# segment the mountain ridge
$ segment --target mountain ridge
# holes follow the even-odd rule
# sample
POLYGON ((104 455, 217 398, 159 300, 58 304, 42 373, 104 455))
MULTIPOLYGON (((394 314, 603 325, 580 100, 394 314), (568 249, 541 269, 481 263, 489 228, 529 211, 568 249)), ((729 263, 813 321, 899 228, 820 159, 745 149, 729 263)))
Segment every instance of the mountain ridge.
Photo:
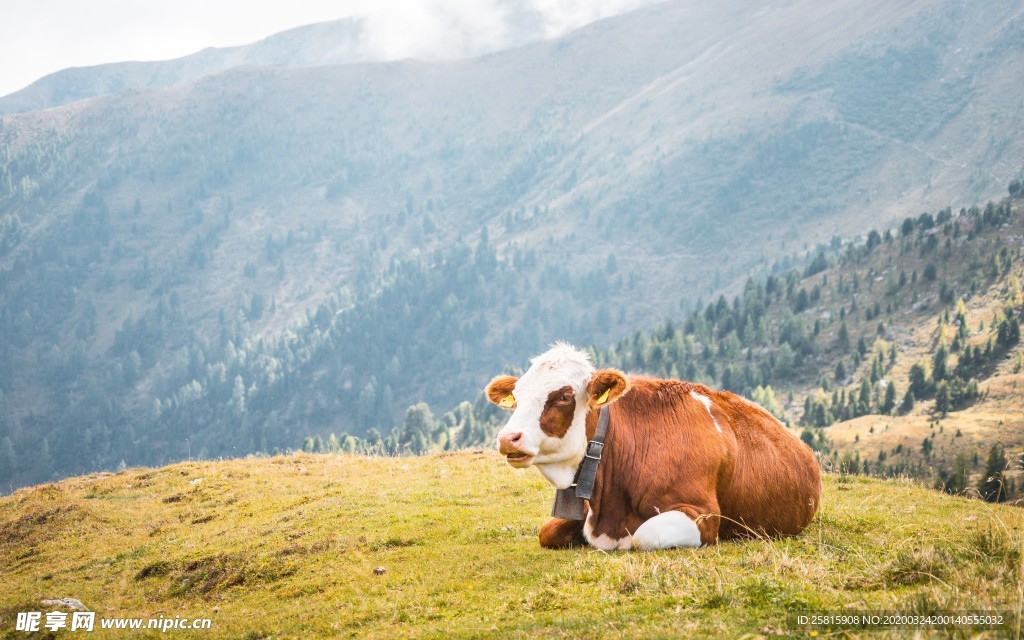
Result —
POLYGON ((246 45, 226 47, 210 47, 172 60, 119 62, 65 69, 47 75, 24 88, 0 98, 0 114, 14 114, 58 107, 86 99, 132 91, 171 87, 245 65, 301 65, 358 62, 368 57, 357 50, 362 29, 362 22, 354 17, 339 20, 310 24, 283 31, 246 45))

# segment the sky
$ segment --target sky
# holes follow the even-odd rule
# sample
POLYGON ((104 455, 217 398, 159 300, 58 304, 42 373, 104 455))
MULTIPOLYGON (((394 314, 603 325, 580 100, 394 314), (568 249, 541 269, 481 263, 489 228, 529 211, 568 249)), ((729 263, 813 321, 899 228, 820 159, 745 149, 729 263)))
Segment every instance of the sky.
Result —
POLYGON ((169 0, 0 0, 0 97, 18 90, 47 74, 66 68, 125 61, 173 59, 210 47, 234 46, 254 42, 277 32, 307 24, 353 16, 363 17, 370 36, 370 45, 380 59, 459 57, 516 44, 516 38, 523 38, 522 16, 530 16, 531 32, 537 37, 555 37, 596 20, 649 4, 655 0, 169 0))

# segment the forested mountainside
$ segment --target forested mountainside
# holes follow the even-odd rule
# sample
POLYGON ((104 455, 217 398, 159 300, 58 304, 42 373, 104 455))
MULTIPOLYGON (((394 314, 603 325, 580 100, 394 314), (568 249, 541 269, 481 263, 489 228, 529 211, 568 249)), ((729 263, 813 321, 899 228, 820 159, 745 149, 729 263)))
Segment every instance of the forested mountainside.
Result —
MULTIPOLYGON (((1024 451, 1024 355, 1020 327, 1024 312, 1024 212, 1020 182, 1009 185, 1014 198, 954 212, 949 208, 906 218, 897 229, 872 230, 856 243, 836 239, 800 269, 786 269, 781 263, 766 278, 752 279, 730 300, 723 295, 690 313, 606 348, 590 348, 595 363, 628 371, 696 381, 724 388, 754 399, 792 427, 802 428, 802 438, 821 453, 826 463, 846 472, 915 476, 954 493, 989 483, 989 498, 1007 499, 1018 494, 1024 451)), ((410 408, 403 423, 383 438, 376 432, 367 441, 345 435, 308 436, 302 446, 311 451, 356 450, 389 453, 489 444, 507 414, 493 409, 482 395, 437 419, 425 403, 410 408)))
MULTIPOLYGON (((0 483, 7 487, 95 469, 290 448, 307 436, 387 436, 413 406, 426 403, 442 416, 508 363, 521 363, 556 339, 611 345, 741 283, 786 255, 798 260, 819 243, 899 223, 907 212, 966 206, 999 193, 1020 173, 1024 147, 1016 82, 1024 73, 1020 2, 837 2, 825 8, 806 0, 765 7, 737 1, 722 3, 666 2, 591 25, 560 39, 462 61, 235 67, 169 88, 136 90, 0 118, 0 483)), ((772 384, 789 363, 784 350, 761 383, 772 384)))

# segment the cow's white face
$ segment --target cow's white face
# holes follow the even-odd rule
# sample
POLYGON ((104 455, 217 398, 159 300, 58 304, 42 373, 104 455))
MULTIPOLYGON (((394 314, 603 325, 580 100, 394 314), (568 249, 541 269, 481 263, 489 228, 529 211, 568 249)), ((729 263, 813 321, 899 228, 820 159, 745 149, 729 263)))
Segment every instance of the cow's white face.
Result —
POLYGON ((614 370, 595 371, 586 353, 559 342, 547 352, 532 359, 530 369, 520 378, 498 375, 488 386, 486 392, 491 402, 514 411, 508 423, 498 434, 497 446, 512 467, 523 468, 533 465, 556 487, 565 488, 571 485, 576 469, 583 457, 587 443, 586 416, 593 409, 612 402, 628 390, 629 384, 624 375, 614 370))

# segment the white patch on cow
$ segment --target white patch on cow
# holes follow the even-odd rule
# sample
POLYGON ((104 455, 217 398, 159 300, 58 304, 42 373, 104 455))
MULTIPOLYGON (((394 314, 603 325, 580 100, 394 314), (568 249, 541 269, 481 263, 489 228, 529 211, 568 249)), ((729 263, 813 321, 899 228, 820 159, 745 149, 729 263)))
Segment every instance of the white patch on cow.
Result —
POLYGON ((654 550, 681 547, 701 547, 700 531, 695 522, 682 512, 673 510, 661 513, 647 520, 633 533, 632 542, 637 549, 644 550, 654 550))
POLYGON ((548 482, 558 489, 564 489, 570 487, 574 481, 579 462, 550 462, 536 465, 539 471, 548 482))
POLYGON ((586 447, 586 416, 589 410, 586 387, 595 370, 587 354, 565 343, 557 343, 548 351, 532 359, 530 368, 517 380, 513 393, 516 399, 516 407, 508 422, 499 434, 499 438, 504 434, 523 433, 519 448, 533 458, 532 462, 549 482, 559 489, 569 488, 586 447), (546 435, 540 427, 540 418, 549 394, 565 386, 572 387, 576 400, 576 408, 570 428, 562 438, 546 435))
POLYGON ((715 418, 712 411, 712 403, 711 399, 704 395, 700 394, 695 391, 691 390, 690 394, 692 398, 702 403, 706 409, 714 424, 714 425, 721 434, 722 430, 719 424, 715 418))
POLYGON ((593 512, 588 512, 583 529, 583 534, 588 543, 600 550, 606 551, 623 550, 628 550, 632 548, 633 543, 633 539, 629 536, 619 539, 612 538, 606 534, 601 534, 597 536, 593 536, 593 525, 592 520, 593 512))

